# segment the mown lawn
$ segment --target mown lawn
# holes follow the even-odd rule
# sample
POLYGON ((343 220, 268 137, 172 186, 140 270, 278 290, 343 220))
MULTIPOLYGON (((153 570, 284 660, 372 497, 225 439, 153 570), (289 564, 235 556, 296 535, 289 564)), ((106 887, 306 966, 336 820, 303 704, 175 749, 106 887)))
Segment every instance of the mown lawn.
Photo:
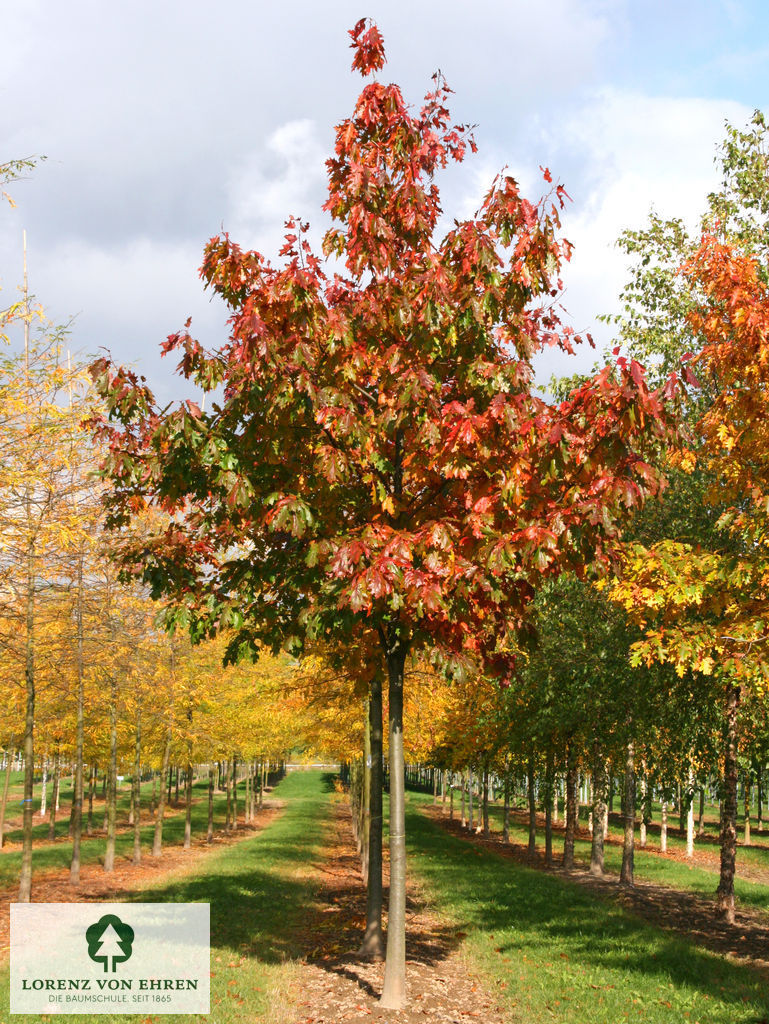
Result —
MULTIPOLYGON (((275 1002, 279 1003, 294 974, 292 959, 302 954, 293 937, 318 887, 317 875, 310 866, 322 854, 334 779, 319 772, 295 772, 283 779, 271 795, 287 802, 284 812, 259 834, 207 856, 194 876, 180 878, 143 891, 135 898, 140 902, 206 902, 211 904, 211 1016, 166 1014, 144 1020, 169 1021, 212 1020, 219 1024, 237 1024, 272 1017, 275 1002)), ((18 1021, 39 1022, 41 1017, 33 1015, 7 1015, 9 1003, 9 978, 6 966, 1 983, 2 1024, 18 1021)), ((110 1021, 136 1021, 137 1015, 69 1015, 66 1019, 91 1024, 110 1021)))
POLYGON ((511 1011, 511 1021, 574 1024, 615 1024, 625 1020, 664 1024, 690 1021, 705 1024, 758 1024, 769 1015, 769 981, 750 968, 719 957, 645 923, 574 884, 544 872, 530 869, 448 834, 419 811, 422 795, 409 794, 408 831, 412 870, 427 889, 437 908, 453 921, 458 932, 466 933, 466 949, 511 1011))

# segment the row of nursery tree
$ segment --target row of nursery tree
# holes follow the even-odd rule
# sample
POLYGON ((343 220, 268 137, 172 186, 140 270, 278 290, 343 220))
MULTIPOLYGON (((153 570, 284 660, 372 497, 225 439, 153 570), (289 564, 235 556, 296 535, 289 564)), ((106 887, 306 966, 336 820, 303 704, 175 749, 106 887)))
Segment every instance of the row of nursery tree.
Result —
MULTIPOLYGON (((398 87, 378 79, 386 59, 377 26, 362 20, 352 29, 353 67, 367 80, 351 115, 337 125, 324 210, 333 221, 317 257, 304 222, 290 219, 278 264, 222 235, 207 243, 200 275, 230 309, 229 338, 207 351, 187 327, 164 342, 195 398, 160 409, 145 379, 103 357, 90 366, 97 399, 87 414, 89 442, 71 444, 51 465, 68 483, 59 535, 24 530, 58 488, 34 478, 49 422, 10 404, 19 450, 2 454, 2 472, 16 473, 7 564, 16 617, 7 642, 27 678, 26 719, 41 658, 29 639, 45 565, 47 596, 67 595, 71 611, 61 619, 70 654, 75 762, 83 763, 88 619, 99 620, 99 645, 111 655, 123 643, 112 565, 163 604, 165 626, 198 644, 216 641, 229 665, 269 650, 316 660, 309 720, 328 725, 343 755, 361 739, 365 771, 356 784, 364 814, 369 904, 363 952, 381 953, 382 790, 386 747, 390 795, 390 888, 383 1006, 399 1007, 405 999, 405 757, 456 772, 525 774, 548 814, 556 779, 565 779, 567 832, 574 834, 577 774, 592 779, 594 840, 601 840, 609 776, 622 776, 627 827, 634 817, 636 782, 665 798, 717 777, 722 809, 720 908, 733 917, 738 764, 763 766, 769 478, 767 434, 769 189, 765 122, 759 113, 744 132, 730 127, 718 157, 723 179, 691 238, 680 221, 652 220, 619 241, 632 266, 615 326, 618 348, 590 375, 535 387, 534 360, 553 345, 571 353, 580 339, 559 320, 560 269, 572 252, 559 230, 566 192, 544 168, 545 196, 531 203, 510 174, 497 176, 473 217, 444 228, 437 177, 476 148, 471 130, 449 120, 447 86, 439 74, 420 109, 408 107, 398 87), (102 467, 98 528, 89 527, 90 490, 81 488, 76 461, 95 450, 102 467), (88 546, 107 536, 112 562, 92 569, 88 546)), ((53 420, 84 421, 77 387, 48 405, 53 420)), ((193 722, 203 699, 196 680, 190 694, 193 722)))

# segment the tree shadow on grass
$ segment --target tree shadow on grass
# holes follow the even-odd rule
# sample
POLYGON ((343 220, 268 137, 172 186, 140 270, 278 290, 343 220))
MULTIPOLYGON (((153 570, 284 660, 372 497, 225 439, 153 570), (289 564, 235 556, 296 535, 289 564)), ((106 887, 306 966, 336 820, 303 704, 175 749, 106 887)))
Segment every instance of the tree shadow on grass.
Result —
POLYGON ((517 865, 508 859, 450 835, 418 813, 409 813, 410 840, 419 855, 420 871, 436 890, 446 895, 449 906, 464 915, 463 929, 493 938, 495 953, 512 960, 524 956, 550 964, 554 958, 577 962, 583 972, 595 971, 599 984, 611 972, 630 988, 644 991, 647 982, 692 990, 721 1003, 739 1005, 745 1020, 746 1002, 768 1012, 767 975, 750 965, 733 963, 637 919, 614 904, 602 901, 574 882, 517 865))

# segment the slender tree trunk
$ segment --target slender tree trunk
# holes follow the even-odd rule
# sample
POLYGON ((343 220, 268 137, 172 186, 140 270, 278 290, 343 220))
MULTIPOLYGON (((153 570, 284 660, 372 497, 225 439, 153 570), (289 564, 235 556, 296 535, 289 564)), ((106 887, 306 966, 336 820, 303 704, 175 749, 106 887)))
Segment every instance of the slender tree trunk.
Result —
POLYGON ((694 835, 695 831, 694 826, 694 783, 695 783, 693 766, 690 765, 687 783, 687 804, 686 827, 686 856, 693 859, 694 851, 694 835))
POLYGON ((634 883, 634 836, 635 814, 635 782, 634 759, 634 744, 632 739, 629 739, 626 748, 625 772, 623 802, 624 830, 622 866, 620 876, 620 883, 631 887, 634 883))
POLYGON ((463 829, 467 827, 466 808, 466 795, 467 773, 464 769, 462 773, 461 792, 461 826, 463 829))
POLYGON ((704 786, 700 786, 699 791, 699 810, 697 830, 697 838, 704 836, 705 832, 704 815, 705 817, 705 790, 704 786))
POLYGON ((51 841, 55 840, 56 826, 56 814, 58 805, 60 778, 60 753, 58 747, 54 754, 53 771, 53 780, 52 795, 50 807, 49 828, 48 837, 51 841))
POLYGON ((555 792, 554 779, 554 757, 552 749, 548 749, 546 757, 545 782, 545 792, 544 796, 545 806, 545 862, 547 867, 552 867, 553 863, 552 834, 552 812, 555 792))
POLYGON ((468 786, 469 822, 468 826, 471 834, 474 830, 473 793, 474 777, 473 769, 470 767, 468 777, 469 781, 468 786))
POLYGON ((510 840, 510 775, 509 768, 506 766, 504 781, 503 800, 503 839, 504 843, 509 844, 510 840))
POLYGON ((26 695, 24 745, 23 818, 23 840, 18 902, 29 902, 31 897, 32 865, 32 848, 34 765, 35 681, 35 657, 34 606, 35 582, 34 575, 35 541, 32 535, 27 546, 27 571, 25 675, 26 695))
POLYGON ((186 769, 185 792, 185 820, 184 841, 183 848, 186 850, 191 848, 191 819, 192 797, 192 765, 189 761, 186 769))
POLYGON ((483 768, 483 781, 482 804, 482 823, 483 835, 488 838, 490 834, 489 825, 489 771, 488 766, 486 763, 483 768))
MULTIPOLYGON (((760 833, 763 828, 763 768, 759 766, 756 773, 757 779, 757 829, 760 833)), ((701 819, 704 817, 704 789, 702 795, 701 807, 703 808, 701 812, 701 819)))
POLYGON ((150 804, 150 812, 151 816, 155 816, 157 808, 158 796, 158 774, 153 769, 153 785, 150 804))
POLYGON ((667 837, 668 803, 665 795, 664 794, 661 803, 661 815, 660 838, 660 853, 667 853, 667 837))
POLYGON ((370 806, 371 790, 371 732, 369 698, 364 701, 364 721, 361 806, 361 819, 360 840, 361 870, 363 881, 368 886, 370 832, 370 820, 371 810, 370 806))
POLYGON ((236 755, 233 755, 232 762, 232 826, 233 830, 237 830, 238 826, 238 809, 237 786, 238 788, 237 771, 238 761, 236 755))
POLYGON ((740 687, 730 683, 727 688, 726 727, 724 762, 723 811, 722 815, 720 861, 720 880, 717 890, 718 910, 727 923, 733 923, 735 915, 734 884, 736 853, 737 782, 738 775, 737 760, 737 722, 740 694, 740 687))
POLYGON ((593 744, 593 816, 594 826, 592 835, 591 848, 590 873, 596 876, 602 876, 604 872, 604 827, 608 812, 606 797, 607 793, 607 782, 606 763, 597 741, 593 744))
POLYGON ((208 813, 206 842, 209 844, 212 842, 214 829, 214 799, 215 777, 215 769, 213 764, 209 764, 208 787, 208 813))
POLYGON ((226 804, 225 825, 225 830, 230 832, 232 825, 232 804, 231 781, 231 772, 229 769, 229 762, 223 762, 223 768, 225 779, 226 804))
POLYGON ((649 822, 649 790, 645 762, 642 766, 642 771, 640 783, 641 789, 641 816, 639 837, 639 841, 641 848, 645 848, 647 843, 647 826, 649 822))
POLYGON ((7 753, 6 767, 3 785, 2 799, 0 802, 0 850, 4 844, 4 836, 5 820, 10 780, 12 770, 13 752, 9 749, 7 753))
POLYGON ((383 851, 382 847, 383 827, 383 724, 382 675, 377 671, 372 679, 368 704, 368 728, 370 748, 368 856, 366 927, 359 951, 359 955, 381 960, 385 952, 385 943, 382 927, 383 897, 383 851))
POLYGON ((162 850, 163 826, 165 807, 165 796, 166 792, 165 785, 166 775, 169 770, 172 737, 170 727, 166 735, 161 772, 153 842, 152 853, 153 857, 160 857, 162 850))
POLYGON ((47 791, 48 769, 48 759, 47 757, 43 760, 41 784, 41 794, 39 811, 39 815, 43 820, 45 817, 47 806, 47 791))
POLYGON ((528 836, 528 854, 529 858, 534 859, 536 855, 536 808, 535 785, 535 768, 533 752, 530 752, 527 765, 527 787, 529 819, 528 836))
POLYGON ((574 870, 574 847, 577 822, 577 770, 573 750, 573 746, 570 742, 567 747, 566 790, 566 802, 565 815, 566 821, 563 856, 563 869, 568 870, 574 870))
POLYGON ((97 769, 96 764, 92 763, 89 770, 89 785, 88 804, 87 827, 87 834, 90 835, 93 833, 93 809, 97 769))
POLYGON ((751 844, 751 771, 749 767, 745 772, 744 785, 744 837, 743 842, 746 847, 751 844))
POLYGON ((401 1009, 406 997, 405 923, 406 895, 405 796, 403 729, 403 698, 404 670, 407 651, 401 640, 394 635, 394 629, 390 626, 386 650, 389 685, 389 746, 390 768, 390 881, 385 975, 380 1005, 388 1009, 401 1009))
POLYGON ((134 812, 133 833, 133 864, 138 865, 141 861, 141 741, 142 737, 141 716, 141 708, 137 706, 135 734, 134 768, 132 782, 134 812))
POLYGON ((111 872, 114 868, 116 833, 117 766, 117 681, 114 675, 111 680, 111 692, 109 712, 110 724, 110 758, 107 803, 107 839, 104 864, 104 871, 111 872))

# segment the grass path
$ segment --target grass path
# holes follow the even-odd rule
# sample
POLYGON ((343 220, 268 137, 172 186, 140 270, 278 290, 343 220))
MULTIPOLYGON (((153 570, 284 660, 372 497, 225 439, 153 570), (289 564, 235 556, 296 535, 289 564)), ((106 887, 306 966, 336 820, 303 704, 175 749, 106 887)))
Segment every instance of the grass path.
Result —
POLYGON ((692 1021, 702 1024, 756 1024, 769 1016, 769 979, 751 967, 717 956, 644 922, 565 879, 524 867, 448 833, 418 810, 427 801, 409 793, 407 832, 409 836, 411 865, 440 912, 448 915, 464 938, 468 953, 502 994, 510 1011, 510 1022, 616 1024, 625 1020, 664 1024, 692 1021))
MULTIPOLYGON (((270 796, 285 802, 285 810, 258 834, 204 857, 196 874, 173 878, 125 898, 146 902, 208 902, 211 906, 211 1016, 165 1015, 150 1019, 162 1022, 201 1020, 224 1024, 285 1019, 287 1011, 282 1008, 296 970, 291 961, 302 953, 294 938, 308 906, 312 903, 319 882, 315 862, 323 853, 333 789, 331 778, 318 772, 296 772, 283 779, 270 796)), ((2 977, 2 1024, 18 1021, 40 1022, 40 1016, 15 1015, 9 1019, 8 968, 2 977)), ((109 1021, 136 1021, 136 1015, 106 1015, 70 1015, 68 1019, 90 1024, 109 1021)))

